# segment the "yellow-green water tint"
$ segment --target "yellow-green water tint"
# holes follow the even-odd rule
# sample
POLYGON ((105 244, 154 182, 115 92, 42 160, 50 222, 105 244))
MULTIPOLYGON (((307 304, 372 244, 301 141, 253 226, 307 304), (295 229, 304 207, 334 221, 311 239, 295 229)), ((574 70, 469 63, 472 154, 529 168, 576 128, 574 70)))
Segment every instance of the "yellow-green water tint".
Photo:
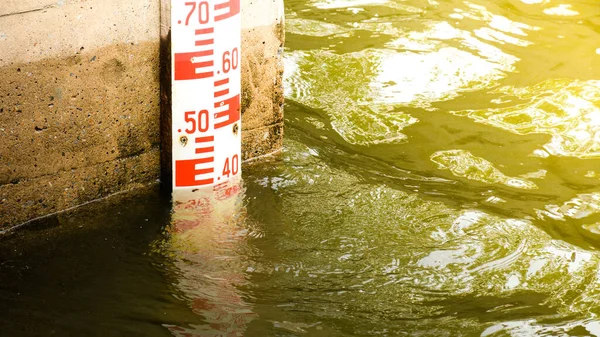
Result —
POLYGON ((501 184, 515 188, 530 189, 537 189, 537 185, 529 180, 517 177, 509 177, 505 175, 496 168, 489 162, 482 158, 475 157, 467 151, 461 150, 449 150, 447 151, 439 151, 431 155, 431 160, 438 165, 438 168, 450 170, 455 176, 469 179, 489 184, 501 184))
POLYGON ((280 334, 328 336, 536 336, 600 336, 600 224, 600 125, 600 5, 592 1, 515 0, 511 1, 398 1, 391 0, 323 1, 287 1, 286 98, 286 147, 280 161, 247 169, 250 220, 262 234, 249 240, 254 256, 249 259, 249 290, 256 302, 255 313, 273 323, 250 325, 248 332, 259 334, 259 325, 280 334))

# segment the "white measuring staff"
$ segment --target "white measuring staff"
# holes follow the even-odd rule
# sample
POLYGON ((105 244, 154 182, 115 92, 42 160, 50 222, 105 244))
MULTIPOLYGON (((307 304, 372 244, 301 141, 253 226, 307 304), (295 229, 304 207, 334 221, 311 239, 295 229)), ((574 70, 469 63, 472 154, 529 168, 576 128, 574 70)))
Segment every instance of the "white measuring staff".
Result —
POLYGON ((241 177, 241 119, 240 102, 241 80, 241 25, 240 0, 171 1, 172 133, 172 150, 173 190, 212 186, 216 190, 241 177))

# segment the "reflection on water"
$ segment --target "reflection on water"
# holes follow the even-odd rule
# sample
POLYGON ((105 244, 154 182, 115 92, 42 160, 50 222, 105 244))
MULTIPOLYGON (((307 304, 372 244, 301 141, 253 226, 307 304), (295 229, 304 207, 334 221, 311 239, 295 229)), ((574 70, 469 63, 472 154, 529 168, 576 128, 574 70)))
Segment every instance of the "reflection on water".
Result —
POLYGON ((298 73, 311 74, 309 79, 304 78, 296 83, 290 83, 288 91, 293 94, 288 95, 307 105, 331 112, 332 125, 348 143, 365 145, 399 141, 407 137, 400 132, 403 128, 416 122, 415 118, 406 113, 398 112, 390 112, 387 107, 374 101, 375 90, 369 87, 371 78, 379 71, 375 63, 381 55, 375 52, 352 54, 342 56, 320 52, 316 52, 307 55, 297 54, 289 56, 298 58, 298 64, 286 68, 291 70, 295 68, 298 73))
POLYGON ((462 177, 489 184, 503 184, 512 187, 526 189, 537 189, 537 185, 529 180, 517 177, 508 177, 498 170, 489 162, 482 158, 475 157, 467 151, 463 150, 452 150, 448 151, 439 151, 431 155, 431 160, 438 165, 438 168, 450 170, 455 176, 462 177))
POLYGON ((253 300, 258 318, 247 327, 250 335, 267 328, 275 333, 324 335, 526 336, 533 335, 599 335, 600 281, 600 182, 598 168, 600 104, 600 62, 596 49, 600 47, 600 7, 590 1, 517 0, 497 2, 471 1, 287 1, 288 27, 286 62, 287 125, 285 150, 280 161, 247 169, 248 216, 261 230, 261 237, 250 238, 249 283, 243 287, 253 300))
MULTIPOLYGON (((305 324, 337 323, 329 328, 331 334, 352 335, 385 334, 390 332, 460 335, 489 334, 496 329, 515 335, 538 332, 565 333, 575 327, 593 326, 600 298, 598 291, 600 255, 553 238, 527 220, 496 216, 473 208, 455 209, 438 202, 425 201, 416 194, 394 189, 383 185, 365 183, 341 170, 332 168, 307 147, 294 141, 289 141, 286 159, 291 165, 278 168, 277 176, 257 181, 253 189, 280 199, 280 213, 275 220, 262 208, 252 213, 264 223, 265 237, 255 241, 262 253, 252 260, 252 293, 258 303, 280 303, 278 310, 258 311, 262 319, 291 320, 290 316, 305 324), (556 325, 557 320, 567 322, 556 325)), ((562 212, 574 215, 575 200, 562 212)))
POLYGON ((456 112, 456 114, 467 116, 479 122, 485 123, 520 134, 538 133, 552 135, 551 141, 542 147, 551 155, 573 156, 583 158, 600 156, 600 81, 586 81, 559 79, 552 79, 528 88, 502 87, 493 92, 500 95, 495 102, 502 107, 492 107, 482 110, 456 112))
POLYGON ((544 13, 549 15, 566 16, 575 16, 579 14, 577 11, 572 10, 572 6, 569 4, 560 4, 557 6, 544 9, 544 13))
POLYGON ((254 317, 251 307, 242 297, 236 287, 243 285, 245 281, 242 257, 238 254, 239 246, 243 244, 244 238, 247 234, 244 228, 245 211, 242 204, 243 194, 240 189, 240 181, 231 180, 215 186, 214 191, 210 188, 189 190, 178 190, 173 193, 173 207, 171 221, 168 227, 168 239, 163 241, 159 252, 170 256, 179 272, 177 290, 184 295, 184 299, 189 302, 192 311, 202 317, 206 324, 194 324, 187 326, 165 325, 174 336, 188 337, 193 336, 243 336, 246 326, 254 317))

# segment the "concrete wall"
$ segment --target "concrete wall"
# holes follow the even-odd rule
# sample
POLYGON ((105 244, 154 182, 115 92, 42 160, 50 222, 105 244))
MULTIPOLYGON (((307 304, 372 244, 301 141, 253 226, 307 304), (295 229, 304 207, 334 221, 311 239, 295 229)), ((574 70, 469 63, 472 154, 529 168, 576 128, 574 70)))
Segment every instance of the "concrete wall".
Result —
MULTIPOLYGON (((160 176, 161 109, 161 57, 168 46, 163 35, 161 52, 161 32, 168 32, 168 27, 164 27, 167 0, 0 0, 0 231, 37 217, 61 211, 119 192, 155 183, 160 176)), ((261 13, 260 6, 272 9, 275 2, 282 9, 281 1, 242 1, 243 23, 243 152, 245 160, 278 150, 281 146, 282 116, 281 57, 277 55, 283 43, 283 25, 269 25, 266 17, 251 13, 261 13)), ((168 103, 168 90, 162 90, 162 103, 168 103)), ((273 12, 262 7, 263 14, 273 12)), ((163 123, 168 123, 163 110, 163 123)))
POLYGON ((53 0, 2 0, 0 6, 0 230, 36 217, 59 211, 118 192, 153 182, 159 177, 159 56, 159 2, 152 0, 53 0))
POLYGON ((242 48, 243 52, 242 63, 242 157, 246 160, 250 160, 260 156, 278 151, 282 147, 283 133, 283 60, 284 30, 284 13, 283 0, 254 0, 246 2, 242 12, 242 48))

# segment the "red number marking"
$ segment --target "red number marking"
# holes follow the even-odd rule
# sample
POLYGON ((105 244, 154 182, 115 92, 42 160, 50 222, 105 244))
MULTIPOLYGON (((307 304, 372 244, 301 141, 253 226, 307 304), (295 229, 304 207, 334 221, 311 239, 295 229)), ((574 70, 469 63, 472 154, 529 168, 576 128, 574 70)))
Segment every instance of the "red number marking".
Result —
POLYGON ((236 175, 238 172, 239 164, 238 155, 236 154, 232 157, 231 161, 232 169, 231 167, 232 175, 236 175))
POLYGON ((234 48, 231 52, 227 51, 224 52, 222 58, 222 68, 224 73, 228 73, 231 69, 237 69, 239 61, 238 49, 234 48))
POLYGON ((190 11, 187 16, 185 23, 186 27, 189 23, 189 21, 192 15, 196 8, 196 2, 187 2, 186 1, 185 6, 190 6, 192 7, 190 11))
POLYGON ((230 175, 229 160, 228 156, 225 161, 224 166, 222 173, 223 176, 227 176, 228 178, 230 175))
POLYGON ((198 7, 198 21, 201 24, 205 24, 209 22, 209 3, 205 1, 203 1, 198 3, 198 6, 196 5, 196 2, 187 2, 186 1, 185 6, 191 6, 191 8, 186 18, 185 25, 189 25, 189 22, 191 17, 196 9, 198 7))
POLYGON ((188 111, 184 113, 184 119, 186 123, 191 123, 191 128, 185 130, 186 133, 191 134, 196 132, 196 130, 200 132, 204 132, 208 131, 209 127, 209 112, 206 110, 201 110, 195 119, 194 116, 197 113, 194 111, 188 111))
POLYGON ((199 14, 198 12, 199 19, 199 23, 201 24, 205 24, 209 22, 209 6, 208 2, 204 1, 203 1, 199 3, 199 14))
POLYGON ((231 157, 231 166, 230 163, 230 159, 228 156, 225 161, 224 166, 222 173, 222 176, 226 176, 229 177, 231 173, 231 175, 235 175, 238 173, 239 169, 239 162, 238 155, 236 154, 231 157))
POLYGON ((194 112, 196 111, 186 111, 184 115, 184 119, 186 123, 191 123, 191 129, 185 129, 185 132, 189 134, 194 133, 196 129, 196 123, 195 119, 190 116, 196 113, 194 112))

